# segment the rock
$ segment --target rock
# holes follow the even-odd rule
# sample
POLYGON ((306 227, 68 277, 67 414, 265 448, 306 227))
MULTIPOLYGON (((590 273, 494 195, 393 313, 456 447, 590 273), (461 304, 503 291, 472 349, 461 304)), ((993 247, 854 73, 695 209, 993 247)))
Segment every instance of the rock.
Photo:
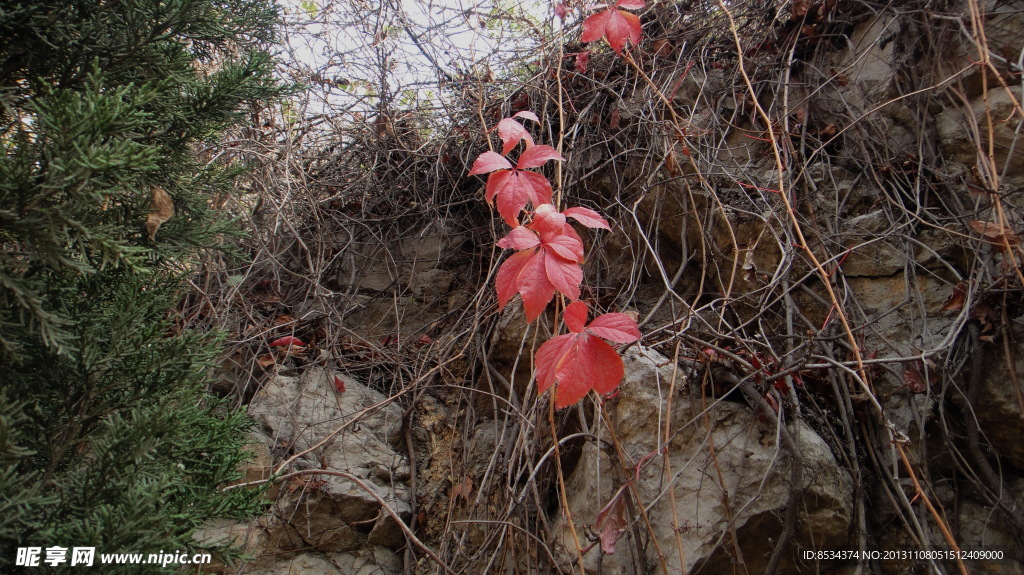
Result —
POLYGON ((332 554, 332 562, 346 575, 397 575, 403 571, 402 559, 392 551, 383 547, 378 546, 370 548, 365 548, 354 554, 344 553, 332 554))
MULTIPOLYGON (((969 110, 962 106, 949 108, 939 114, 936 120, 940 149, 945 156, 959 163, 970 165, 976 160, 977 152, 975 143, 971 136, 970 126, 985 125, 986 111, 990 112, 992 117, 1001 119, 1013 117, 1015 112, 1014 103, 1009 94, 995 83, 990 87, 986 98, 979 95, 971 100, 969 110)), ((992 124, 994 140, 994 156, 997 166, 1007 166, 1007 175, 1018 175, 1024 172, 1024 149, 1019 145, 1014 145, 1018 138, 1016 131, 1017 125, 1016 121, 997 121, 992 124), (1009 155, 1013 149, 1013 157, 1009 155)))
POLYGON ((376 237, 355 238, 350 242, 339 242, 341 253, 332 278, 327 278, 339 287, 348 288, 357 288, 370 294, 390 293, 412 284, 416 275, 435 269, 443 270, 454 266, 461 254, 459 249, 466 240, 465 236, 455 233, 450 222, 436 220, 421 229, 409 231, 404 234, 404 239, 376 237))
MULTIPOLYGON (((192 538, 200 546, 206 548, 216 548, 228 545, 238 548, 245 555, 258 556, 262 554, 267 545, 266 532, 254 522, 219 518, 209 520, 199 529, 193 533, 192 538)), ((221 561, 216 555, 213 562, 209 565, 203 565, 202 573, 232 574, 237 571, 236 566, 230 566, 221 561)))
MULTIPOLYGON (((632 510, 645 505, 650 526, 643 520, 635 522, 644 539, 639 546, 628 529, 618 541, 615 554, 602 557, 600 572, 607 575, 631 572, 632 566, 660 564, 659 548, 670 573, 687 571, 698 568, 707 573, 731 572, 737 549, 741 551, 747 573, 764 571, 789 502, 790 456, 777 448, 774 421, 761 422, 747 405, 722 400, 705 411, 703 402, 684 393, 686 382, 676 379, 674 396, 670 394, 671 362, 655 352, 634 346, 625 354, 626 375, 618 397, 604 406, 623 452, 633 466, 645 460, 634 487, 642 501, 632 503, 632 510), (671 423, 667 462, 658 452, 667 416, 671 423), (639 548, 645 549, 646 557, 634 557, 639 548), (652 537, 658 545, 645 544, 652 537)), ((838 464, 825 442, 803 422, 788 427, 798 442, 803 471, 801 505, 795 536, 778 572, 794 572, 795 549, 847 549, 853 501, 852 479, 838 464)), ((578 532, 595 524, 596 516, 623 483, 610 460, 608 451, 591 442, 584 445, 582 457, 567 482, 569 504, 578 532)), ((584 556, 587 572, 598 573, 599 545, 584 556)), ((565 525, 561 540, 567 550, 574 545, 565 525)))
MULTIPOLYGON (((270 439, 258 433, 249 434, 250 441, 245 446, 245 450, 252 454, 252 458, 241 466, 242 478, 233 484, 250 483, 269 480, 275 471, 273 456, 268 445, 273 444, 270 439)), ((270 501, 276 500, 278 492, 278 485, 270 485, 264 495, 270 501)), ((259 488, 258 485, 251 488, 259 488)))
POLYGON ((292 557, 282 559, 246 572, 250 575, 278 575, 284 573, 291 575, 349 575, 355 572, 342 570, 327 557, 319 554, 306 552, 298 554, 292 557))
MULTIPOLYGON (((1024 394, 1024 358, 1018 344, 1013 354, 1013 375, 1008 368, 1006 356, 1001 345, 986 351, 985 372, 982 379, 982 385, 974 412, 984 437, 983 442, 989 443, 1000 456, 1004 464, 1008 464, 1019 470, 1024 470, 1024 443, 1021 431, 1024 427, 1024 412, 1021 408, 1021 394, 1024 394)), ((957 398, 958 403, 962 404, 966 403, 957 398)))
POLYGON ((282 520, 270 526, 270 536, 283 551, 313 547, 329 551, 349 551, 365 545, 369 541, 398 548, 404 544, 404 536, 392 517, 383 509, 378 497, 406 521, 410 515, 408 487, 405 482, 410 475, 406 458, 390 446, 400 437, 402 410, 380 393, 348 377, 329 369, 313 367, 298 377, 276 376, 253 399, 248 412, 262 427, 270 442, 284 457, 318 446, 294 462, 294 470, 319 469, 350 474, 360 481, 361 485, 349 478, 327 474, 309 474, 295 477, 281 487, 284 494, 277 503, 276 514, 282 520), (344 381, 345 391, 339 394, 333 382, 336 377, 344 381), (378 498, 367 492, 371 488, 378 498))

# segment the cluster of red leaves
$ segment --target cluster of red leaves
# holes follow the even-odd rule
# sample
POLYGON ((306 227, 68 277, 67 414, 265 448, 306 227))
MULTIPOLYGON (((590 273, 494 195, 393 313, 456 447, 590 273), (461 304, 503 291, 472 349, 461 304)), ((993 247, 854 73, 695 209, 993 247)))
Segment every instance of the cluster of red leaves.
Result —
MULTIPOLYGON (((584 243, 569 222, 569 218, 588 228, 610 230, 608 222, 595 211, 579 206, 560 211, 552 203, 553 187, 543 174, 532 170, 541 167, 551 160, 564 160, 559 152, 550 146, 538 145, 519 119, 541 122, 533 112, 522 111, 498 122, 497 133, 502 142, 502 152, 486 151, 475 160, 469 175, 488 174, 484 198, 513 230, 496 245, 516 251, 499 268, 495 283, 499 307, 503 308, 517 294, 521 295, 527 320, 532 321, 542 314, 557 291, 573 302, 565 308, 562 318, 569 333, 552 338, 538 349, 535 356, 536 375, 540 394, 557 385, 554 398, 557 408, 566 407, 582 399, 592 389, 601 394, 612 393, 625 375, 621 357, 605 340, 621 344, 632 343, 640 338, 639 328, 633 319, 622 313, 606 313, 587 323, 589 310, 586 303, 579 301, 583 277, 584 243), (525 145, 514 166, 507 156, 521 144, 525 145), (528 218, 523 224, 520 219, 525 211, 528 218)), ((589 43, 605 38, 616 53, 622 55, 627 42, 636 45, 640 42, 641 26, 640 17, 624 10, 644 8, 644 0, 614 0, 611 4, 584 20, 582 42, 589 43)), ((589 53, 584 51, 577 59, 577 66, 584 74, 589 53)), ((564 20, 567 11, 563 2, 555 6, 558 17, 564 20)))
POLYGON ((555 337, 541 346, 534 357, 540 394, 557 383, 555 402, 560 409, 579 401, 592 389, 603 394, 612 392, 623 377, 623 363, 617 352, 601 338, 624 344, 636 341, 641 336, 636 323, 626 315, 617 313, 604 314, 587 325, 588 305, 579 301, 583 279, 584 243, 568 219, 590 228, 611 230, 607 220, 592 209, 573 206, 561 212, 552 203, 552 186, 543 174, 530 170, 541 167, 550 160, 564 160, 553 147, 537 144, 518 118, 540 122, 535 114, 525 111, 499 121, 497 132, 503 143, 501 153, 490 151, 482 153, 474 162, 469 175, 488 174, 485 197, 512 229, 497 245, 515 251, 499 268, 494 282, 501 309, 518 294, 522 297, 526 319, 531 322, 542 314, 557 292, 572 301, 563 314, 563 321, 571 333, 555 337), (514 166, 507 156, 521 144, 525 145, 514 166), (524 211, 527 219, 521 224, 524 211))

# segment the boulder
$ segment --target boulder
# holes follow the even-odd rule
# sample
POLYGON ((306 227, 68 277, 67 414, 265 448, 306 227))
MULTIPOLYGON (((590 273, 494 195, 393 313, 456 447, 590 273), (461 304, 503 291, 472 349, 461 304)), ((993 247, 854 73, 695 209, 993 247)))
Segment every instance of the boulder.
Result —
POLYGON ((296 459, 289 471, 322 470, 328 473, 300 475, 281 485, 282 494, 274 512, 280 520, 269 525, 269 537, 278 548, 285 551, 311 548, 337 552, 350 551, 370 543, 398 549, 406 543, 401 528, 382 507, 380 498, 406 522, 410 516, 408 480, 410 474, 406 457, 391 446, 401 437, 402 409, 382 394, 342 374, 326 368, 313 367, 296 377, 278 375, 257 393, 248 411, 261 427, 275 453, 283 460, 313 447, 311 452, 296 459), (343 472, 355 477, 361 484, 329 472, 343 472), (339 393, 335 378, 343 383, 344 391, 339 393))
MULTIPOLYGON (((745 562, 744 572, 762 573, 771 555, 787 507, 800 505, 795 536, 778 572, 799 572, 794 561, 800 549, 847 549, 853 502, 853 483, 847 472, 839 466, 826 443, 802 421, 788 426, 798 445, 803 470, 800 501, 790 501, 790 455, 779 447, 774 420, 761 421, 747 405, 691 396, 681 377, 672 385, 673 371, 670 361, 654 351, 632 346, 625 355, 626 375, 617 398, 604 406, 628 466, 641 466, 633 475, 635 492, 639 498, 627 506, 628 527, 611 554, 602 555, 601 545, 596 545, 584 556, 586 571, 605 575, 628 573, 664 562, 670 573, 699 570, 706 573, 733 572, 733 563, 745 562), (664 438, 666 419, 670 422, 668 441, 664 438), (646 508, 646 521, 637 514, 640 508, 646 508), (667 445, 667 458, 658 449, 667 445)), ((567 481, 568 500, 578 534, 595 525, 597 515, 628 478, 611 460, 613 451, 592 442, 585 445, 582 456, 567 481)), ((562 543, 568 551, 574 547, 567 526, 563 526, 562 543)), ((611 435, 605 430, 597 434, 607 440, 611 435)))

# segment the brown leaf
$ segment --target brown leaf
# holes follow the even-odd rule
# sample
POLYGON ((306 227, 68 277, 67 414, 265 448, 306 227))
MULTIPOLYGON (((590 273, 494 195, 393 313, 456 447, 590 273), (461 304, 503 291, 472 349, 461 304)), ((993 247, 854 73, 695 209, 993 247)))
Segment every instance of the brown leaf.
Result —
POLYGON ((620 118, 621 118, 619 110, 616 108, 611 110, 609 117, 608 125, 611 130, 617 130, 620 125, 620 118))
POLYGON ((672 177, 676 177, 681 174, 681 170, 676 155, 675 151, 670 151, 666 156, 664 162, 665 166, 669 173, 672 177))
POLYGON ((958 282, 953 289, 953 293, 946 303, 940 309, 940 311, 953 311, 957 312, 963 309, 967 294, 966 285, 962 282, 958 282))
POLYGON ((295 318, 288 314, 283 314, 276 317, 273 321, 274 327, 279 327, 287 325, 295 322, 295 318))
POLYGON ((673 48, 671 43, 665 39, 658 39, 653 42, 652 49, 654 56, 666 56, 671 54, 673 48))
POLYGON ((265 370, 269 369, 276 364, 276 359, 273 354, 267 353, 257 358, 257 364, 265 370))
POLYGON ((600 536, 602 552, 612 555, 615 551, 615 545, 628 525, 625 515, 625 494, 628 484, 621 487, 605 507, 597 515, 595 527, 600 536))
POLYGON ((923 372, 919 365, 911 364, 905 370, 903 374, 906 387, 913 393, 922 393, 926 391, 928 387, 928 378, 923 372))
POLYGON ((150 241, 155 241, 155 236, 160 226, 174 216, 175 212, 173 200, 167 192, 161 188, 155 186, 151 188, 152 196, 150 211, 147 216, 146 225, 150 241))
POLYGON ((453 499, 458 499, 460 496, 468 502, 470 496, 473 488, 473 481, 469 476, 465 476, 462 481, 453 486, 452 495, 453 499))
POLYGON ((993 222, 984 222, 979 220, 975 220, 968 223, 969 227, 978 234, 987 242, 996 246, 1003 246, 1007 243, 1011 248, 1020 244, 1020 239, 1009 227, 993 222))

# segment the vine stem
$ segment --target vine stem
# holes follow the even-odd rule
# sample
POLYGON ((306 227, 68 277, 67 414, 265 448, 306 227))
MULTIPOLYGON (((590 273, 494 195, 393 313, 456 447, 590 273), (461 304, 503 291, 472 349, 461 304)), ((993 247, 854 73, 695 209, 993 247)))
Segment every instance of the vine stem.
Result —
MULTIPOLYGON (((802 251, 806 254, 825 286, 837 317, 842 325, 856 362, 855 377, 871 398, 880 418, 886 423, 886 427, 895 448, 904 464, 917 492, 931 513, 944 537, 953 550, 960 551, 946 523, 932 504, 919 483, 911 466, 901 440, 897 438, 895 426, 885 418, 884 412, 874 395, 863 362, 861 350, 854 335, 845 312, 840 304, 833 287, 831 278, 811 249, 804 236, 785 185, 785 169, 779 149, 774 128, 770 118, 756 97, 756 92, 745 69, 742 44, 738 34, 738 30, 732 13, 722 0, 717 0, 719 7, 729 20, 730 30, 737 48, 738 67, 757 113, 765 124, 769 138, 778 176, 778 190, 802 251)), ((958 553, 957 561, 960 572, 964 575, 968 573, 958 553)))
POLYGON ((549 398, 548 422, 550 427, 553 444, 553 455, 556 466, 559 489, 559 493, 566 521, 568 525, 573 538, 578 561, 579 568, 581 574, 585 574, 585 570, 583 560, 583 552, 578 534, 575 528, 570 507, 567 498, 567 493, 562 466, 561 467, 560 449, 555 424, 555 393, 552 389, 549 398))

